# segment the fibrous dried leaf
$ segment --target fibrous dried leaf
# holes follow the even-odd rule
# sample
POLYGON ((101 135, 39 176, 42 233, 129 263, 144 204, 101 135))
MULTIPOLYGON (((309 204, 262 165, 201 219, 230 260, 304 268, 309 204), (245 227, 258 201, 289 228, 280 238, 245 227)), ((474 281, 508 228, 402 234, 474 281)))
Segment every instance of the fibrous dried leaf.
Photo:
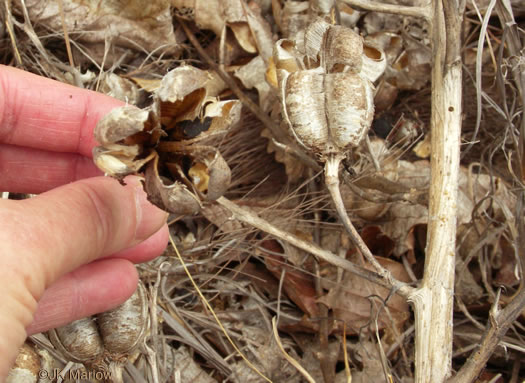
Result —
MULTIPOLYGON (((149 52, 156 50, 160 46, 166 47, 165 52, 175 54, 180 51, 179 42, 175 34, 168 0, 154 0, 146 2, 138 0, 127 1, 95 0, 48 0, 44 1, 30 0, 24 2, 33 23, 43 25, 54 31, 62 31, 63 27, 59 4, 61 2, 64 15, 65 27, 75 40, 103 46, 105 41, 111 40, 113 44, 130 49, 143 49, 149 52)), ((18 2, 14 2, 15 7, 19 7, 18 2)), ((100 58, 101 60, 104 54, 102 49, 100 58)))
POLYGON ((248 89, 256 88, 259 96, 259 105, 263 111, 269 111, 275 98, 275 94, 268 83, 266 81, 266 65, 261 56, 257 56, 248 63, 244 65, 235 71, 235 76, 240 79, 244 86, 248 89))
POLYGON ((256 3, 247 4, 241 0, 172 0, 171 2, 178 14, 182 17, 189 19, 194 20, 199 28, 212 30, 217 36, 221 36, 223 29, 227 26, 232 30, 237 40, 243 49, 250 53, 259 53, 265 61, 271 56, 273 42, 270 27, 266 20, 261 16, 261 12, 256 3))
MULTIPOLYGON (((376 329, 375 320, 376 318, 378 329, 395 325, 399 330, 405 321, 410 317, 409 308, 405 300, 386 289, 364 280, 350 273, 346 273, 341 283, 331 288, 328 294, 318 299, 318 301, 333 310, 335 318, 345 322, 351 332, 356 333, 361 330, 366 332, 370 328, 376 329), (385 310, 384 303, 390 312, 394 322, 390 322, 387 315, 378 315, 378 310, 385 310)), ((400 281, 409 282, 409 277, 402 264, 396 262, 387 258, 376 257, 380 264, 388 270, 400 281)), ((365 265, 366 268, 371 269, 370 265, 365 265)))

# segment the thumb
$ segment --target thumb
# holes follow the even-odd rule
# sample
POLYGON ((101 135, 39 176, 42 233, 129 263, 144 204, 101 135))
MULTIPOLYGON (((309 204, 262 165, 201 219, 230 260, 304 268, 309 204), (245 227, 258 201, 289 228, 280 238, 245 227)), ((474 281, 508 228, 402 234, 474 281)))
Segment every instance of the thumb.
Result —
POLYGON ((0 218, 0 246, 5 254, 12 256, 0 260, 0 267, 12 277, 17 276, 27 284, 27 288, 38 301, 44 290, 61 276, 91 261, 135 245, 141 242, 159 230, 166 221, 167 214, 149 203, 137 177, 127 177, 125 186, 110 178, 96 177, 72 183, 42 194, 34 198, 21 201, 1 201, 0 218))

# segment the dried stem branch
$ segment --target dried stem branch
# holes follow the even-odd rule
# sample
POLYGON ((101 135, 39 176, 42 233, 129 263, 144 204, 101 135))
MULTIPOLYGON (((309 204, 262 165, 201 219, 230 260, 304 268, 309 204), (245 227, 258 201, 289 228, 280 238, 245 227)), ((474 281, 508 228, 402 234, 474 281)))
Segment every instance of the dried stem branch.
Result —
POLYGON ((416 344, 415 377, 417 382, 442 382, 451 374, 454 282, 455 268, 456 216, 458 188, 462 101, 462 69, 460 52, 461 44, 461 27, 464 5, 460 0, 434 0, 431 24, 433 56, 434 60, 432 72, 432 105, 431 128, 432 139, 431 156, 431 175, 432 179, 429 196, 429 216, 424 276, 421 285, 410 298, 415 310, 416 344))
POLYGON ((346 212, 340 191, 339 184, 340 185, 338 171, 341 160, 341 156, 332 156, 327 159, 325 167, 325 182, 334 203, 337 212, 351 240, 359 251, 375 269, 377 273, 391 285, 398 289, 401 285, 401 282, 397 281, 387 269, 380 265, 351 222, 346 212))
POLYGON ((292 234, 276 227, 254 213, 242 208, 224 197, 220 197, 216 202, 227 209, 232 214, 232 218, 245 223, 284 241, 313 255, 335 266, 345 270, 386 288, 394 288, 399 295, 406 298, 415 292, 414 288, 405 283, 397 282, 395 286, 387 279, 379 274, 356 265, 336 255, 331 252, 320 248, 314 244, 303 240, 292 234))
POLYGON ((394 14, 405 16, 409 16, 423 18, 430 21, 431 15, 431 6, 405 6, 397 4, 387 4, 370 0, 343 0, 343 2, 349 5, 354 8, 359 9, 370 11, 394 14))
POLYGON ((458 373, 451 379, 447 381, 450 383, 462 383, 473 382, 482 370, 495 349, 511 325, 521 313, 525 305, 525 289, 521 289, 519 292, 505 308, 501 310, 497 310, 497 301, 489 314, 490 321, 488 326, 483 335, 480 343, 473 352, 458 373))

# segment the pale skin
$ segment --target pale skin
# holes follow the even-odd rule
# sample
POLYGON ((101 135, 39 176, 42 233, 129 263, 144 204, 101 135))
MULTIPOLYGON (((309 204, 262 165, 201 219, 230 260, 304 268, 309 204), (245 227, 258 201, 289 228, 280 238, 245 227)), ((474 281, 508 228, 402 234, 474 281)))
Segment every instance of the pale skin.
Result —
POLYGON ((93 130, 98 120, 122 102, 100 94, 66 85, 12 68, 0 65, 0 191, 40 194, 34 198, 21 201, 0 200, 0 276, 2 296, 0 306, 0 382, 5 379, 26 337, 114 307, 127 299, 136 289, 138 277, 134 264, 149 260, 159 255, 165 249, 168 239, 166 213, 148 203, 137 178, 126 178, 127 186, 123 186, 114 180, 106 177, 92 164, 91 151, 97 144, 93 137, 93 130))

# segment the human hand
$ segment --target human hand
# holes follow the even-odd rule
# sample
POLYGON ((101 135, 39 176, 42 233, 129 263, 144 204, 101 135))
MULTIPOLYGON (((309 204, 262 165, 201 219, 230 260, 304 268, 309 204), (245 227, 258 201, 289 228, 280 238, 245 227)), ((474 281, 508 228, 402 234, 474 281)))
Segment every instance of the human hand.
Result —
POLYGON ((138 278, 134 264, 154 258, 163 251, 167 243, 166 213, 148 203, 137 178, 127 177, 125 188, 114 180, 102 176, 91 160, 91 152, 96 143, 93 137, 93 130, 98 120, 112 109, 123 104, 119 101, 103 95, 73 87, 8 67, 0 66, 0 191, 43 194, 23 201, 0 200, 0 280, 2 284, 2 297, 0 307, 0 382, 5 378, 26 336, 68 323, 74 320, 112 308, 125 301, 135 290, 138 278))

